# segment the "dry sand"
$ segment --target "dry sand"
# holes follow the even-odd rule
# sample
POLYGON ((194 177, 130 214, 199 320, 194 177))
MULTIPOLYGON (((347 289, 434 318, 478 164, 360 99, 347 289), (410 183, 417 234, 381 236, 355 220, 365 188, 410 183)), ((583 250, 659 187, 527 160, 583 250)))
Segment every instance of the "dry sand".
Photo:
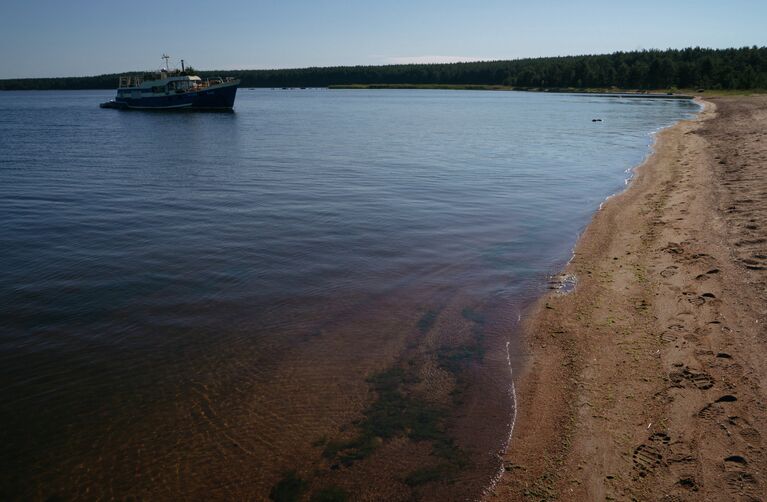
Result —
POLYGON ((625 193, 609 200, 586 230, 566 271, 578 277, 575 293, 551 293, 540 301, 526 324, 528 362, 517 382, 519 410, 514 436, 504 459, 506 473, 488 500, 767 500, 767 458, 763 444, 767 439, 767 400, 760 382, 767 381, 767 121, 767 97, 711 98, 696 120, 681 123, 658 134, 655 150, 625 193))

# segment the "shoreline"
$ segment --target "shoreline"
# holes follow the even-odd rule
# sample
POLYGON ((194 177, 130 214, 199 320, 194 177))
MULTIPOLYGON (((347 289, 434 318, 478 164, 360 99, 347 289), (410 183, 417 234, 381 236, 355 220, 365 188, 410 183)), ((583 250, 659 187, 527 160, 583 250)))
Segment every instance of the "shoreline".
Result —
MULTIPOLYGON (((521 87, 501 85, 471 84, 338 84, 320 88, 310 87, 306 89, 351 90, 463 90, 486 91, 529 92, 540 93, 563 94, 623 98, 666 99, 676 99, 691 100, 695 98, 693 94, 670 92, 659 90, 647 90, 612 88, 549 88, 521 87)), ((296 86, 282 89, 293 90, 298 89, 296 86)))
MULTIPOLYGON (((520 381, 522 381, 529 363, 524 355, 512 354, 512 347, 520 348, 529 342, 531 328, 527 325, 540 308, 540 304, 547 296, 568 295, 577 289, 577 276, 567 272, 575 258, 578 245, 591 223, 589 223, 578 235, 571 251, 570 257, 559 272, 551 276, 549 282, 549 291, 531 303, 523 312, 527 311, 526 315, 521 313, 518 318, 520 339, 513 342, 507 341, 505 347, 505 357, 508 362, 510 375, 509 394, 514 404, 508 436, 501 454, 508 449, 514 440, 514 432, 519 411, 517 407, 518 400, 515 370, 521 373, 520 381), (512 363, 512 359, 522 361, 521 366, 517 367, 512 363)), ((609 201, 631 189, 632 183, 637 176, 638 171, 656 154, 659 134, 666 130, 676 127, 680 122, 695 121, 706 109, 708 103, 699 97, 685 97, 699 104, 700 109, 693 119, 677 122, 670 125, 660 127, 650 133, 651 139, 648 152, 642 161, 626 170, 627 177, 624 181, 624 187, 620 191, 607 195, 599 205, 592 219, 598 214, 609 201)), ((502 462, 498 471, 493 477, 487 487, 483 490, 481 500, 494 496, 496 488, 503 485, 503 478, 506 471, 506 462, 502 462)))
MULTIPOLYGON (((742 192, 711 182, 723 176, 724 149, 732 148, 728 155, 738 156, 738 147, 767 123, 767 99, 742 97, 709 101, 695 119, 681 122, 657 132, 652 153, 636 169, 627 189, 607 199, 578 240, 573 257, 561 273, 577 276, 579 285, 569 294, 550 292, 539 300, 525 317, 520 348, 529 354, 521 368, 516 368, 519 404, 514 435, 504 457, 505 473, 486 500, 533 500, 660 499, 666 496, 726 501, 759 493, 765 464, 759 437, 767 433, 765 414, 758 406, 743 403, 737 413, 725 408, 749 395, 751 403, 761 403, 761 390, 746 378, 734 379, 727 370, 733 365, 738 373, 767 374, 758 357, 767 353, 759 337, 760 296, 746 285, 763 280, 762 258, 732 259, 734 251, 744 241, 763 248, 763 238, 744 239, 743 234, 765 232, 754 222, 732 229, 726 209, 742 192), (721 424, 725 415, 742 419, 738 425, 721 424), (720 332, 744 334, 740 340, 723 339, 720 332), (738 133, 740 126, 750 123, 753 130, 738 133), (737 134, 724 136, 720 131, 729 127, 737 134), (742 442, 731 440, 737 427, 742 442), (706 440, 723 433, 714 443, 706 440), (743 275, 744 264, 753 268, 743 275)), ((749 144, 754 152, 740 161, 759 161, 766 148, 757 139, 749 144)))
MULTIPOLYGON (((241 86, 239 90, 247 91, 262 90, 296 91, 301 90, 459 90, 509 92, 520 92, 609 97, 624 99, 669 99, 692 100, 699 94, 693 89, 678 89, 672 93, 662 89, 645 90, 630 88, 542 88, 479 84, 335 84, 326 86, 312 86, 300 87, 296 86, 280 87, 263 86, 259 87, 241 86)), ((767 95, 767 90, 759 89, 750 90, 710 90, 705 98, 714 98, 726 96, 754 96, 767 95)), ((50 92, 115 91, 114 87, 85 88, 59 89, 54 88, 44 89, 0 89, 0 92, 50 92)))

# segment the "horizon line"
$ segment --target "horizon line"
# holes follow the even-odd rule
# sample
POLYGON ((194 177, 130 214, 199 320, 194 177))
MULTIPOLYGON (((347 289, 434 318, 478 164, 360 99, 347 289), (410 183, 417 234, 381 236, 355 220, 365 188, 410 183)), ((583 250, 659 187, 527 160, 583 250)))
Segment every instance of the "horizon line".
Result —
MULTIPOLYGON (((645 48, 633 50, 618 50, 610 52, 571 54, 564 54, 548 56, 534 56, 496 59, 492 58, 481 58, 453 56, 410 56, 386 57, 392 60, 405 60, 421 58, 433 58, 437 57, 452 58, 463 58, 463 60, 436 62, 390 62, 375 64, 351 64, 317 65, 270 68, 244 68, 199 70, 190 65, 195 71, 206 72, 265 71, 280 71, 322 69, 372 67, 405 66, 436 66, 487 63, 507 62, 531 60, 569 58, 574 57, 590 57, 612 55, 622 53, 681 51, 689 49, 720 51, 735 49, 767 49, 767 45, 754 45, 731 46, 719 48, 696 46, 688 46, 680 48, 668 47, 664 49, 656 48, 645 48)), ((35 80, 81 78, 91 78, 125 74, 157 71, 143 69, 118 72, 83 75, 75 75, 48 77, 14 77, 0 78, 0 81, 15 80, 35 80)))

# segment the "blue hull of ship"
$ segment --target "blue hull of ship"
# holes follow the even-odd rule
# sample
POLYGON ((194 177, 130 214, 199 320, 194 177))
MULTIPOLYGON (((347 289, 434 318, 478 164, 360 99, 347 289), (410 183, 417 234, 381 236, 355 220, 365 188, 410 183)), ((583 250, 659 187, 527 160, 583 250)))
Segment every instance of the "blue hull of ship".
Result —
POLYGON ((236 84, 207 89, 197 92, 192 92, 135 98, 129 97, 119 97, 114 100, 115 108, 157 110, 231 110, 234 104, 237 88, 236 84))

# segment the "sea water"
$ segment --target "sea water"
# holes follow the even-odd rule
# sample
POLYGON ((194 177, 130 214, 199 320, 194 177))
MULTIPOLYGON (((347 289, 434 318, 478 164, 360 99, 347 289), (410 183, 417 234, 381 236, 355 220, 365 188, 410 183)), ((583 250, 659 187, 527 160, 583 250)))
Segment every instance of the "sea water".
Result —
POLYGON ((98 109, 113 91, 0 92, 0 458, 0 499, 188 498, 247 498, 262 501, 295 483, 306 494, 327 490, 356 499, 473 498, 498 471, 498 454, 508 438, 513 410, 506 346, 514 347, 517 318, 569 258, 577 237, 606 197, 623 189, 632 169, 648 155, 654 132, 698 111, 691 101, 533 93, 419 90, 239 90, 234 113, 145 113, 98 109))

